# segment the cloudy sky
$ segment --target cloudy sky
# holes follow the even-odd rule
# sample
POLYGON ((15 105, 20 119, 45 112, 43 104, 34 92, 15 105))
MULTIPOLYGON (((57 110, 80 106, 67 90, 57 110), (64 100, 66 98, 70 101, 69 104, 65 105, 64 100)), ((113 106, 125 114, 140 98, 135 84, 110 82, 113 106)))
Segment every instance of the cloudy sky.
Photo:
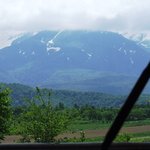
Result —
POLYGON ((17 33, 26 32, 34 32, 42 30, 55 30, 76 29, 102 30, 117 31, 123 31, 142 32, 146 32, 150 31, 150 0, 0 0, 0 35, 4 37, 8 35, 13 35, 17 33))

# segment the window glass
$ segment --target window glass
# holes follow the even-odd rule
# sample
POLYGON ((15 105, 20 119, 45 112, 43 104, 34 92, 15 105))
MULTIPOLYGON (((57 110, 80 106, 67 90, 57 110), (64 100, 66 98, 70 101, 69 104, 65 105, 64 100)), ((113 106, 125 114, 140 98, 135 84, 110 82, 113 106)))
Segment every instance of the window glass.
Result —
MULTIPOLYGON (((150 59, 150 41, 149 12, 150 1, 146 0, 135 0, 137 1, 121 0, 61 0, 0 0, 0 103, 0 143, 53 143, 102 142, 107 132, 125 101, 141 73, 150 59)), ((149 82, 126 121, 120 134, 114 142, 122 142, 122 139, 128 142, 147 142, 149 139, 149 124, 150 85, 149 82)))

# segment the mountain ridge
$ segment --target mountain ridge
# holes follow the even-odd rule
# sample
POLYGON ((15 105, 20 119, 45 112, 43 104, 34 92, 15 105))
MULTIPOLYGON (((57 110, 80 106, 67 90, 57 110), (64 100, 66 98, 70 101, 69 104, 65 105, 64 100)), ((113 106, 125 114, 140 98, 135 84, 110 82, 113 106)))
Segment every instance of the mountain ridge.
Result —
MULTIPOLYGON (((93 31, 44 31, 34 34, 27 34, 17 39, 12 42, 11 46, 4 48, 0 50, 0 81, 7 82, 15 82, 34 86, 38 85, 42 87, 50 85, 53 89, 57 84, 64 89, 67 88, 71 88, 75 87, 70 84, 78 81, 79 85, 77 88, 80 90, 86 90, 82 87, 86 85, 84 82, 93 80, 93 84, 101 75, 105 73, 109 73, 109 78, 113 78, 113 74, 118 74, 118 78, 120 78, 122 73, 122 78, 119 80, 123 80, 123 75, 128 75, 135 78, 132 81, 133 84, 149 60, 150 54, 142 45, 139 46, 136 42, 131 40, 124 37, 120 34, 111 32, 93 31), (61 82, 68 81, 71 83, 66 82, 67 86, 62 86, 61 82)), ((107 86, 109 82, 116 82, 110 79, 106 84, 107 86)), ((130 84, 126 87, 129 88, 130 84)), ((120 85, 123 84, 124 80, 120 85)), ((128 81, 130 82, 130 78, 128 81)))

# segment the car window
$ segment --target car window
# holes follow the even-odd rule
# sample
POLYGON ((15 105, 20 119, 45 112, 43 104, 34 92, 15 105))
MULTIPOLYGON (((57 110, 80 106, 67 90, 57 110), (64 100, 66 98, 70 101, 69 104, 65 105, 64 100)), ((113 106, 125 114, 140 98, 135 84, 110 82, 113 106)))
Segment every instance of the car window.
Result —
MULTIPOLYGON (((108 132, 121 109, 145 67, 146 67, 150 60, 150 43, 149 12, 149 0, 140 1, 112 0, 81 0, 43 0, 12 0, 0 0, 0 103, 0 142, 4 144, 31 143, 102 143, 105 139, 108 132)), ((148 82, 135 105, 127 118, 125 123, 120 133, 113 142, 149 142, 149 127, 150 123, 149 119, 150 85, 148 82)))

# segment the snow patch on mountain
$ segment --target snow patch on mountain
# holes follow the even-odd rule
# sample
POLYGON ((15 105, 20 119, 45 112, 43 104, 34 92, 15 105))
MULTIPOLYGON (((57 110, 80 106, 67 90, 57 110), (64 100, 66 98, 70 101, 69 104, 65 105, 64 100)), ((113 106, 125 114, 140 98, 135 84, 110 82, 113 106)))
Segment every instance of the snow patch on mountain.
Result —
POLYGON ((92 55, 93 54, 87 53, 88 57, 88 59, 91 59, 92 55))
POLYGON ((126 49, 124 48, 125 44, 126 43, 121 44, 124 45, 122 47, 118 48, 118 51, 122 53, 127 57, 128 57, 129 60, 132 65, 134 64, 134 61, 132 57, 134 54, 135 56, 136 50, 130 49, 126 49))
POLYGON ((139 43, 146 48, 150 48, 150 44, 143 43, 139 43))
POLYGON ((88 52, 84 49, 81 49, 81 52, 85 53, 88 57, 88 59, 91 59, 92 58, 92 54, 88 52))
POLYGON ((31 55, 35 55, 35 51, 32 51, 31 55))
POLYGON ((136 50, 129 50, 130 53, 135 54, 136 52, 136 50))
POLYGON ((126 55, 132 55, 136 53, 136 50, 130 49, 126 49, 122 47, 118 48, 118 51, 121 52, 122 52, 126 55))
POLYGON ((23 53, 21 52, 23 51, 19 50, 19 54, 23 53))
POLYGON ((61 49, 62 48, 53 46, 55 45, 54 40, 64 31, 59 31, 53 38, 48 41, 46 45, 47 46, 46 50, 47 48, 47 52, 52 50, 53 51, 57 52, 61 50, 61 49))
POLYGON ((70 57, 67 57, 67 61, 71 60, 70 59, 70 57))
POLYGON ((47 53, 49 51, 53 51, 57 52, 61 50, 61 48, 59 47, 47 47, 47 53))
POLYGON ((22 52, 22 55, 25 55, 26 53, 27 52, 22 52))
POLYGON ((122 47, 121 47, 117 50, 120 51, 121 51, 122 47))
POLYGON ((41 38, 40 42, 44 44, 45 44, 45 42, 43 38, 41 38))
POLYGON ((47 42, 47 46, 52 46, 50 45, 54 44, 53 39, 52 39, 47 42))
POLYGON ((47 46, 52 45, 50 44, 54 44, 54 40, 64 31, 59 31, 52 39, 47 42, 47 46))
POLYGON ((134 64, 134 62, 131 56, 130 59, 131 64, 134 64))
POLYGON ((1 34, 0 37, 0 49, 11 46, 12 42, 17 39, 23 35, 23 33, 9 33, 11 34, 3 33, 5 34, 1 34))
POLYGON ((125 55, 127 55, 127 51, 124 49, 123 51, 125 55))
POLYGON ((130 40, 134 41, 139 45, 141 45, 146 48, 150 48, 150 33, 135 33, 129 32, 131 33, 127 32, 122 32, 124 33, 121 33, 124 37, 130 40))
POLYGON ((86 54, 90 57, 92 57, 92 54, 88 53, 86 54))
POLYGON ((120 52, 123 52, 125 54, 123 55, 135 54, 136 51, 131 49, 126 48, 126 44, 127 43, 123 42, 121 47, 118 48, 119 53, 120 52))
POLYGON ((18 50, 20 51, 17 53, 24 55, 26 54, 26 52, 22 50, 18 50))

